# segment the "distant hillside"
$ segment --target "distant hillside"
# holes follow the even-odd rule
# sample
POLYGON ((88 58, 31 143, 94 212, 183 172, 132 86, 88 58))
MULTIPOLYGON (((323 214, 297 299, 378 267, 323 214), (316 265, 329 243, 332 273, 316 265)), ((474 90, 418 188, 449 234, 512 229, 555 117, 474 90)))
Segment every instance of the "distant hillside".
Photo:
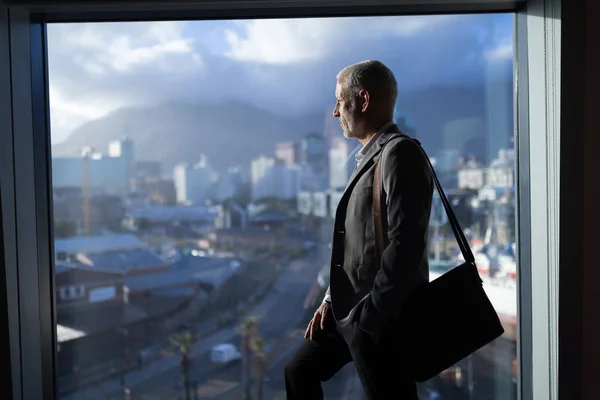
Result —
POLYGON ((148 108, 127 108, 116 111, 100 119, 87 123, 72 133, 65 141, 53 146, 53 156, 79 154, 81 146, 88 145, 103 153, 107 150, 108 142, 128 136, 135 142, 135 159, 161 161, 165 172, 170 171, 173 166, 181 162, 196 163, 199 159, 201 153, 206 154, 210 162, 218 168, 224 168, 234 165, 247 165, 251 159, 261 154, 273 154, 277 142, 300 139, 305 133, 322 132, 323 120, 322 116, 311 116, 296 119, 286 118, 241 102, 230 102, 225 104, 169 104, 148 108))
MULTIPOLYGON (((218 168, 224 168, 234 165, 247 166, 251 159, 261 154, 273 154, 277 142, 301 139, 303 135, 312 132, 322 133, 326 129, 328 137, 339 124, 329 116, 324 116, 325 109, 303 118, 290 118, 284 115, 277 115, 251 105, 239 102, 231 102, 224 104, 167 104, 150 108, 127 108, 112 113, 103 118, 88 123, 76 130, 63 142, 53 146, 53 155, 78 154, 82 145, 90 145, 101 151, 105 151, 109 141, 128 137, 134 140, 137 160, 155 160, 163 162, 163 171, 168 173, 174 165, 180 162, 196 163, 201 153, 206 154, 210 162, 218 168)), ((407 116, 416 129, 416 134, 430 153, 434 154, 442 145, 442 131, 446 123, 467 118, 484 119, 486 103, 483 86, 463 87, 433 87, 417 92, 399 94, 399 107, 402 113, 407 116)), ((485 155, 485 131, 476 135, 482 139, 469 148, 478 156, 485 155)))

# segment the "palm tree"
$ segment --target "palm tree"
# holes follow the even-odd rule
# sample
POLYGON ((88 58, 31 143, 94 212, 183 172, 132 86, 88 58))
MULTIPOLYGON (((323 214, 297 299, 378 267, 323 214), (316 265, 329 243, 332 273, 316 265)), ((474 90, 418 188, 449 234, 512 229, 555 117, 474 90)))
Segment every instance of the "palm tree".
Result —
POLYGON ((180 360, 179 364, 182 375, 182 383, 184 394, 184 400, 190 400, 190 390, 189 377, 191 366, 191 352, 195 339, 194 334, 189 331, 183 331, 185 332, 175 333, 171 335, 170 340, 171 343, 178 348, 180 356, 180 360))
POLYGON ((263 387, 264 381, 267 371, 267 357, 265 348, 265 344, 262 338, 259 334, 255 334, 251 341, 251 347, 253 352, 255 356, 254 363, 254 371, 257 377, 256 396, 255 400, 262 400, 263 394, 263 387))
POLYGON ((251 345, 251 338, 256 333, 257 327, 257 319, 254 317, 248 317, 239 325, 238 330, 241 337, 242 359, 242 378, 244 390, 244 394, 243 396, 244 400, 250 400, 250 387, 251 345))

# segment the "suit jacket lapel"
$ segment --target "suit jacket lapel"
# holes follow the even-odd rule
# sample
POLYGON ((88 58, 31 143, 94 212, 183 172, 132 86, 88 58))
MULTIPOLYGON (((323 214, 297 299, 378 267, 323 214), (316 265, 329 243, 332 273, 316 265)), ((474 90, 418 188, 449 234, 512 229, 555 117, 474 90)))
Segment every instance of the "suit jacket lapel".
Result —
POLYGON ((383 146, 387 141, 389 134, 398 133, 402 133, 396 124, 392 124, 377 140, 368 151, 367 153, 359 165, 354 171, 349 179, 344 192, 342 195, 342 199, 351 192, 351 188, 354 186, 355 182, 362 174, 375 160, 380 153, 383 146))

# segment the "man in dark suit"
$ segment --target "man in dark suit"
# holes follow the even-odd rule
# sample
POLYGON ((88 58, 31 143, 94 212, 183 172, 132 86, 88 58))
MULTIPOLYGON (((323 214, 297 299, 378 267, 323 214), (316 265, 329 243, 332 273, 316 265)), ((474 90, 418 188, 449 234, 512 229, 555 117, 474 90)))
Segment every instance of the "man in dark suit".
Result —
POLYGON ((411 327, 402 325, 400 310, 412 289, 429 281, 427 247, 428 224, 433 190, 432 179, 425 156, 417 143, 403 135, 393 122, 397 85, 394 74, 379 61, 365 61, 347 67, 337 75, 336 104, 333 115, 339 119, 346 138, 357 138, 363 146, 356 156, 357 165, 340 200, 335 217, 330 270, 330 285, 324 300, 315 313, 306 330, 306 340, 285 367, 287 400, 323 400, 321 383, 328 380, 350 361, 354 363, 368 399, 393 399, 412 400, 417 398, 416 385, 410 374, 410 366, 403 358, 403 350, 411 343, 397 343, 394 333, 411 327), (382 215, 387 231, 386 247, 380 257, 376 256, 373 204, 373 181, 376 164, 382 156, 382 215))

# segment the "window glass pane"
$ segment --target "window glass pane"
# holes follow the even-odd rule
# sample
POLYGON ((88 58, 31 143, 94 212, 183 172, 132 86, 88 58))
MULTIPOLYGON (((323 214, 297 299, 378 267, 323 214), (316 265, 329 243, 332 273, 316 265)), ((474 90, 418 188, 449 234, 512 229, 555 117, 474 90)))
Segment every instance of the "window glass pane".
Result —
MULTIPOLYGON (((356 163, 355 154, 362 147, 356 139, 346 139, 334 114, 336 75, 345 66, 365 59, 380 60, 394 72, 399 87, 394 120, 403 132, 418 138, 426 149, 472 247, 485 288, 504 325, 505 335, 418 388, 421 399, 516 399, 516 317, 515 168, 513 102, 513 16, 509 14, 400 17, 80 24, 55 24, 48 27, 52 144, 59 392, 63 399, 121 399, 128 392, 131 399, 241 399, 245 390, 261 391, 264 399, 285 399, 284 366, 303 340, 306 325, 323 298, 329 279, 334 212, 356 163)), ((435 279, 461 262, 461 255, 436 196, 428 230, 430 278, 435 279)), ((327 399, 362 399, 360 383, 351 364, 323 385, 327 399)))

